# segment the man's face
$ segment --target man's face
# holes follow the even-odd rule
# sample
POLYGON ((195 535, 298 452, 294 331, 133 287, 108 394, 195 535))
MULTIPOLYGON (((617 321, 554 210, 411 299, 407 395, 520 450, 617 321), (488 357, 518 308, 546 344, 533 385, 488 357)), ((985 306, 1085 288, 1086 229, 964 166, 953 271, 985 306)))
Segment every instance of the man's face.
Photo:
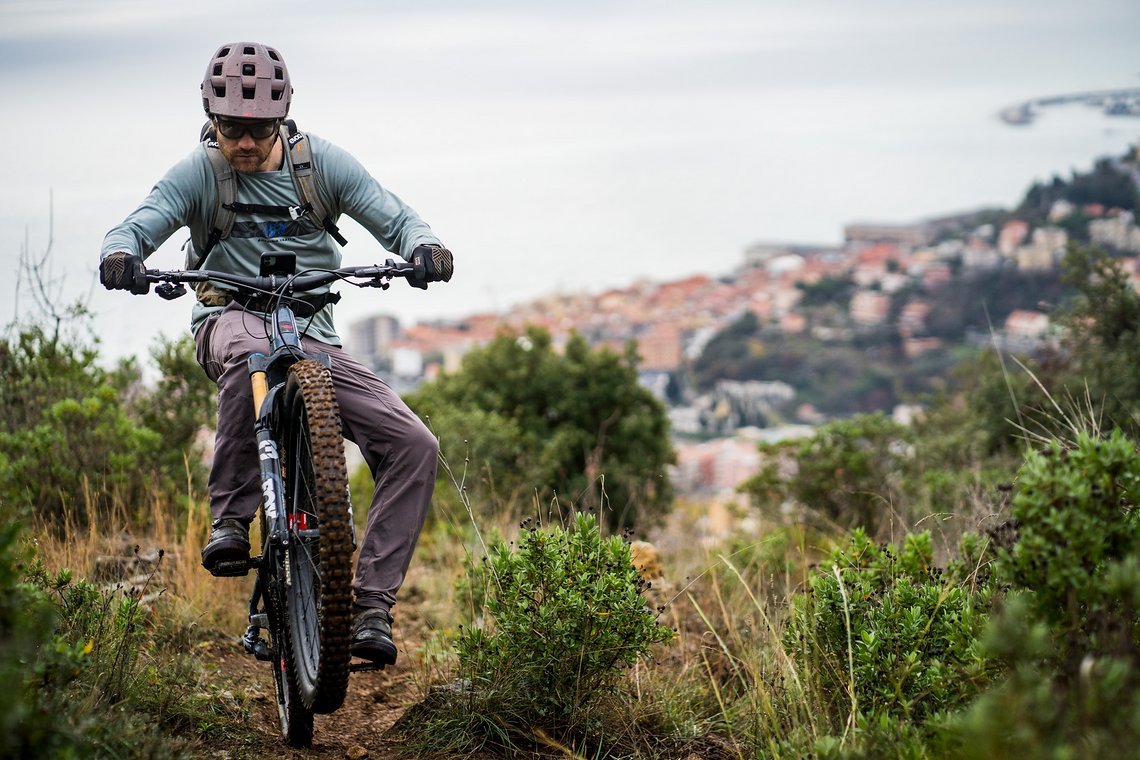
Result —
POLYGON ((279 120, 249 120, 214 117, 216 135, 220 151, 236 172, 251 173, 271 170, 269 158, 278 134, 279 120))

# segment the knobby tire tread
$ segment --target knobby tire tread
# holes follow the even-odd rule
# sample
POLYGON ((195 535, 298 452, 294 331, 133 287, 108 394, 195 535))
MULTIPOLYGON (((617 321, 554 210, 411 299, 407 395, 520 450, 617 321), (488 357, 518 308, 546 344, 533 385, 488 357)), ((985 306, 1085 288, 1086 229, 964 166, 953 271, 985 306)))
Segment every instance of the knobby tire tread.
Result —
MULTIPOLYGON (((341 423, 330 371, 316 360, 303 360, 290 367, 288 386, 303 399, 312 455, 312 466, 315 479, 317 519, 320 533, 318 554, 320 574, 318 622, 319 662, 315 689, 307 706, 317 713, 329 713, 339 708, 344 700, 349 679, 353 552, 352 529, 341 423)), ((296 675, 296 646, 289 648, 290 671, 296 675)))

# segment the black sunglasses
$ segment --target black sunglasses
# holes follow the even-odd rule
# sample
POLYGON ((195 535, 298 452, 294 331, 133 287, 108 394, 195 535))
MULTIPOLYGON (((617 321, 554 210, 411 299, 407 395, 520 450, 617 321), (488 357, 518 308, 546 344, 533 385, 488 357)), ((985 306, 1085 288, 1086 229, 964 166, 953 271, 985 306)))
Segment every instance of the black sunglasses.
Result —
POLYGON ((226 120, 218 118, 215 122, 219 133, 227 139, 237 140, 247 133, 255 140, 265 139, 275 134, 280 124, 279 120, 248 122, 226 120))

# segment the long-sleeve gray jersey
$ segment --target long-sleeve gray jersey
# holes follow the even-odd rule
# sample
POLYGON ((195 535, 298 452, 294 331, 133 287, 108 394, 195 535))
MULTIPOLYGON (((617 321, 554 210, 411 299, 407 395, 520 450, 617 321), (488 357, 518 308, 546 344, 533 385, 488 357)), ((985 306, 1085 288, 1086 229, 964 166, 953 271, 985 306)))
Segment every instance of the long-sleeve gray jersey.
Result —
MULTIPOLYGON (((138 208, 104 237, 101 258, 119 250, 147 257, 181 227, 189 227, 194 250, 204 250, 217 200, 217 185, 204 146, 197 146, 187 157, 169 170, 138 208)), ((350 153, 310 133, 306 133, 333 220, 345 213, 366 228, 384 248, 409 260, 412 250, 419 244, 442 244, 414 210, 378 183, 350 153)), ((230 236, 211 249, 203 268, 250 275, 258 274, 261 253, 268 251, 296 252, 298 273, 309 267, 333 268, 341 266, 341 248, 321 226, 304 216, 299 221, 255 214, 237 214, 230 236)), ((247 174, 235 173, 236 202, 272 206, 299 204, 299 198, 287 166, 278 171, 247 174)), ((331 304, 309 320, 298 319, 298 327, 319 340, 340 346, 333 322, 331 304)), ((191 319, 191 330, 195 332, 209 314, 221 308, 195 304, 191 319)))

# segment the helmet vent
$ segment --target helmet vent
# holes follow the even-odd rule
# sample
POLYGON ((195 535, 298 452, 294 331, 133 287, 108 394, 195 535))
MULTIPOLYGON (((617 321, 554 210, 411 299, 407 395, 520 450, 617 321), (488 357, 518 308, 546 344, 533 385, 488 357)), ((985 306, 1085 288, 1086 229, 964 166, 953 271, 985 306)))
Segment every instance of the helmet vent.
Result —
POLYGON ((255 76, 256 71, 255 64, 247 63, 242 65, 242 76, 255 76))
POLYGON ((223 67, 222 63, 217 63, 213 68, 213 75, 218 76, 222 75, 223 67))
POLYGON ((280 62, 280 58, 275 50, 267 48, 267 54, 272 60, 280 62))
POLYGON ((254 47, 250 46, 246 46, 243 50, 243 55, 254 55, 255 51, 254 47))
POLYGON ((275 67, 275 79, 280 80, 284 79, 283 73, 283 69, 280 67, 275 67))
POLYGON ((223 86, 220 87, 216 86, 214 88, 215 97, 220 98, 225 98, 226 92, 226 88, 223 86))
POLYGON ((250 100, 255 99, 255 88, 243 88, 242 91, 243 95, 243 99, 250 100))
POLYGON ((230 52, 231 49, 228 47, 224 47, 218 52, 217 57, 222 58, 226 57, 230 52))

